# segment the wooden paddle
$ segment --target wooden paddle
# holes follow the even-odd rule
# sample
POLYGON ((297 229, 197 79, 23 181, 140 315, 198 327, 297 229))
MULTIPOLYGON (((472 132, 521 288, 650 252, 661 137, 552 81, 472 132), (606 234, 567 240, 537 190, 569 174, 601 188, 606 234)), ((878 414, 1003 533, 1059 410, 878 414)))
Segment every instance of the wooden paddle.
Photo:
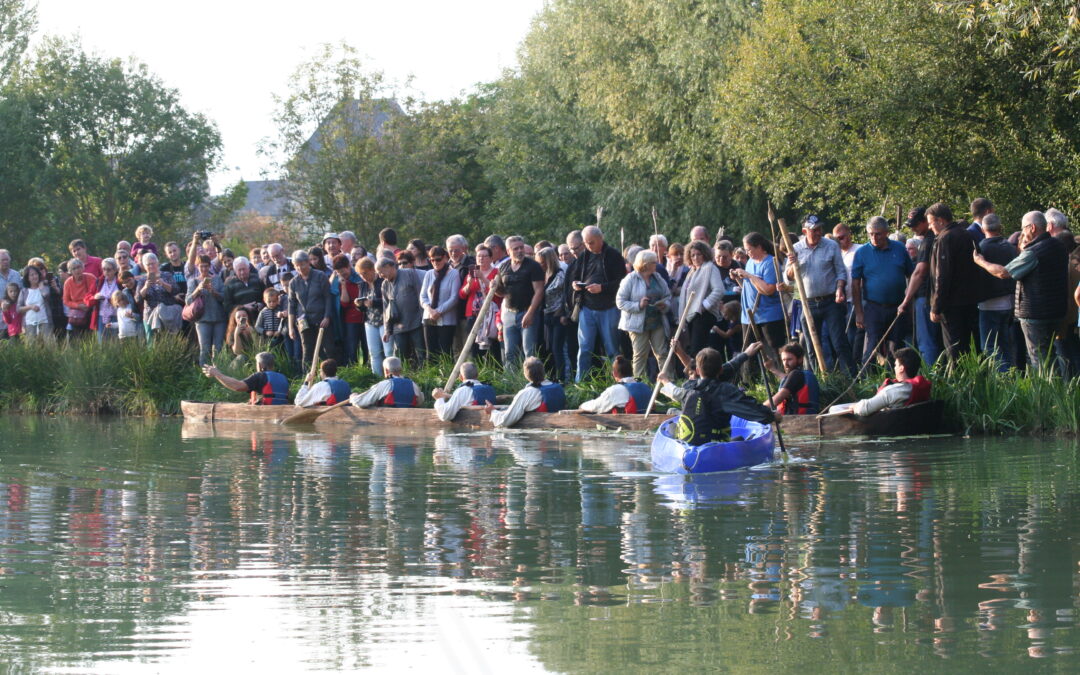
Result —
POLYGON ((331 411, 349 404, 349 398, 327 407, 322 406, 302 409, 301 411, 281 420, 280 424, 287 425, 295 425, 312 423, 321 416, 331 411))
MULTIPOLYGON (((658 374, 657 380, 649 403, 645 413, 645 419, 649 416, 657 398, 661 385, 660 376, 668 371, 675 349, 669 344, 668 354, 662 368, 658 374)), ((679 338, 684 327, 687 312, 697 291, 691 291, 687 299, 680 317, 676 332, 673 337, 673 341, 679 338)), ((703 306, 701 311, 706 311, 703 306)))
MULTIPOLYGON (((769 375, 764 363, 764 359, 761 349, 757 353, 759 365, 768 396, 770 409, 775 412, 775 407, 773 404, 773 397, 769 375)), ((788 464, 788 455, 779 424, 774 421, 773 425, 781 451, 781 458, 784 465, 788 464)), ((764 346, 766 343, 762 340, 762 336, 755 320, 755 308, 747 308, 748 316, 750 319, 750 324, 755 335, 756 340, 764 346)))
POLYGON ((319 356, 321 352, 321 345, 323 340, 325 328, 320 326, 315 347, 312 357, 311 369, 305 381, 305 384, 310 387, 313 382, 319 367, 319 356))
POLYGON ((495 292, 495 281, 493 278, 490 283, 490 288, 484 299, 473 326, 466 340, 462 350, 450 374, 444 389, 446 393, 450 392, 461 368, 470 352, 476 336, 484 320, 492 302, 495 292))

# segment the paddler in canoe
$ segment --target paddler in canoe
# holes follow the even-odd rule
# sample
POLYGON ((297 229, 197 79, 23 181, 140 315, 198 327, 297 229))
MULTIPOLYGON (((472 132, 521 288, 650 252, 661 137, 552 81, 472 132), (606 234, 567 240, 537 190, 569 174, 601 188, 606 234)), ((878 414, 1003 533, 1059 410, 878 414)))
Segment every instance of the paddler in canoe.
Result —
POLYGON ((780 378, 780 384, 772 399, 773 406, 784 415, 817 414, 820 406, 818 382, 813 372, 804 367, 805 351, 801 345, 795 342, 789 342, 780 348, 780 356, 783 372, 778 371, 770 360, 766 362, 770 370, 780 378))
MULTIPOLYGON (((693 446, 698 446, 712 442, 725 442, 731 440, 730 433, 732 415, 748 420, 766 424, 780 421, 782 415, 755 401, 729 380, 737 369, 724 367, 736 362, 737 357, 725 365, 722 355, 713 348, 705 348, 696 353, 695 362, 698 379, 689 381, 682 387, 675 386, 667 376, 661 375, 659 379, 663 384, 662 392, 667 396, 683 404, 676 437, 693 446)), ((740 355, 749 358, 746 352, 740 355)))
POLYGON ((337 362, 333 359, 326 359, 320 363, 320 371, 323 377, 321 381, 310 386, 305 382, 298 391, 294 401, 295 405, 302 407, 333 405, 349 398, 352 392, 349 384, 343 380, 337 377, 337 362))
POLYGON ((612 364, 612 373, 615 383, 603 391, 597 398, 583 402, 578 408, 582 411, 592 413, 633 414, 644 414, 651 396, 651 387, 634 378, 632 362, 622 355, 617 355, 612 364))
POLYGON ((269 352, 260 352, 255 357, 257 372, 243 380, 239 380, 223 373, 215 366, 211 364, 204 366, 202 370, 205 376, 216 380, 224 386, 234 391, 250 394, 250 405, 288 405, 289 382, 285 376, 275 371, 275 356, 269 352))
POLYGON ((496 397, 495 389, 491 385, 483 383, 478 380, 479 372, 477 366, 472 362, 464 362, 461 367, 459 373, 461 384, 450 394, 440 387, 432 391, 435 411, 440 420, 448 422, 453 420, 461 409, 465 406, 475 406, 495 403, 496 397))
POLYGON ((418 407, 425 397, 417 384, 402 374, 402 363, 399 357, 389 357, 383 360, 384 375, 386 379, 376 384, 363 393, 354 393, 349 398, 350 404, 361 409, 379 405, 384 406, 402 408, 418 407))
POLYGON ((493 403, 487 403, 485 408, 495 428, 510 428, 519 421, 526 412, 536 411, 554 413, 561 411, 565 406, 565 393, 561 384, 551 382, 545 379, 545 370, 543 362, 535 357, 529 357, 524 361, 523 368, 525 376, 529 383, 517 393, 509 406, 504 409, 497 409, 493 403))
POLYGON ((900 408, 930 400, 931 382, 919 374, 921 359, 918 353, 910 348, 901 348, 894 353, 894 369, 895 379, 887 378, 879 388, 873 397, 855 402, 834 405, 829 408, 828 414, 853 414, 863 418, 882 410, 900 408))

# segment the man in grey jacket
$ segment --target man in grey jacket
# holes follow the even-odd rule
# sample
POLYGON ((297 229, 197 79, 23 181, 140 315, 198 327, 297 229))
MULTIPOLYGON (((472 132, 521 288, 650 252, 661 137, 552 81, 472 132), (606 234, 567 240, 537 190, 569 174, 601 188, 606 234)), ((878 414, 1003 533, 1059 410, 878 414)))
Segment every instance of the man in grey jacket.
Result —
MULTIPOLYGON (((329 279, 325 273, 312 267, 308 253, 302 250, 296 250, 292 255, 292 262, 298 275, 290 283, 288 291, 288 324, 290 337, 294 340, 301 340, 303 353, 302 360, 306 371, 313 359, 322 359, 320 355, 314 354, 319 329, 330 328, 331 297, 329 279)), ((323 330, 322 354, 331 353, 334 339, 333 330, 323 330)))
POLYGON ((382 257, 376 265, 376 271, 383 280, 382 289, 384 301, 384 341, 392 342, 395 355, 417 367, 426 355, 425 344, 422 331, 422 310, 420 299, 423 277, 423 272, 406 268, 399 268, 393 260, 382 257))

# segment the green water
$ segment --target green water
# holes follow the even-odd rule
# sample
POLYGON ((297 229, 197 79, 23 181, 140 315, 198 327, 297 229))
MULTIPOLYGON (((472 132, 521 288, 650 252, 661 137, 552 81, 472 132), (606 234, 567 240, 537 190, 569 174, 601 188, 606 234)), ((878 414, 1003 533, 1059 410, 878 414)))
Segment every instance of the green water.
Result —
POLYGON ((0 418, 0 671, 57 672, 291 672, 362 669, 461 672, 765 671, 874 672, 1005 670, 1076 672, 1080 494, 1080 462, 1075 441, 927 439, 877 443, 797 443, 796 463, 690 480, 649 473, 647 437, 520 434, 426 434, 422 430, 352 429, 326 434, 247 426, 188 426, 172 421, 0 418))

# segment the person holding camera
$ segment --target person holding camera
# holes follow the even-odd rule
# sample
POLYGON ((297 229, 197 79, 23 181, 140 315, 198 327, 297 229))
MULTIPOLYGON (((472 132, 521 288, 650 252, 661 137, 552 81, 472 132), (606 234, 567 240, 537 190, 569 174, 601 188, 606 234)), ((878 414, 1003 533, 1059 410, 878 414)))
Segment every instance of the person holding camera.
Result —
MULTIPOLYGON (((288 322, 290 338, 301 341, 302 349, 302 360, 305 370, 309 367, 313 359, 321 357, 314 353, 319 330, 330 327, 331 292, 329 278, 325 273, 312 267, 309 253, 303 250, 296 250, 292 255, 292 263, 297 273, 288 286, 288 322)), ((324 331, 323 340, 323 350, 329 351, 333 344, 333 331, 324 331)))
POLYGON ((195 326, 200 348, 199 361, 201 367, 211 362, 212 356, 220 351, 224 342, 227 326, 227 316, 223 304, 224 287, 220 276, 213 272, 211 259, 204 254, 198 257, 198 275, 190 280, 186 303, 190 304, 201 298, 203 309, 202 314, 195 319, 195 326))
POLYGON ((672 299, 670 289, 656 272, 659 259, 654 251, 644 250, 638 253, 633 264, 634 271, 624 277, 619 287, 616 300, 620 313, 619 329, 625 331, 630 335, 633 352, 633 377, 640 379, 646 378, 650 348, 659 365, 663 364, 667 356, 669 327, 668 312, 672 299))

